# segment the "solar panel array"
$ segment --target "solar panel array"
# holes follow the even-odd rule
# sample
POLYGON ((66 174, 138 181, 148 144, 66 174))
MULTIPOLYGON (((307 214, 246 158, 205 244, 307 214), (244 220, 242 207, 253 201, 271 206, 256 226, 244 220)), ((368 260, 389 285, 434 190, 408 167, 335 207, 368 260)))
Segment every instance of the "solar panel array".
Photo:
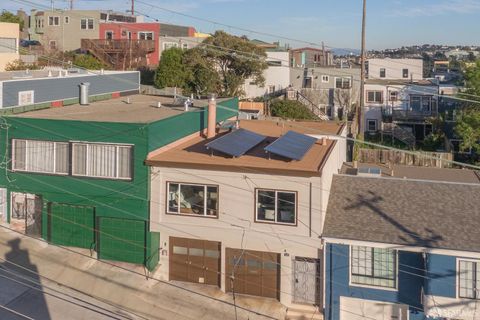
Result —
POLYGON ((283 157, 294 160, 301 160, 305 155, 312 147, 316 143, 317 139, 309 136, 298 133, 294 131, 288 131, 286 134, 276 140, 265 148, 265 151, 283 157))
POLYGON ((212 141, 206 144, 207 149, 211 149, 235 157, 239 157, 241 156, 262 142, 266 137, 251 131, 243 129, 239 129, 234 131, 212 141))

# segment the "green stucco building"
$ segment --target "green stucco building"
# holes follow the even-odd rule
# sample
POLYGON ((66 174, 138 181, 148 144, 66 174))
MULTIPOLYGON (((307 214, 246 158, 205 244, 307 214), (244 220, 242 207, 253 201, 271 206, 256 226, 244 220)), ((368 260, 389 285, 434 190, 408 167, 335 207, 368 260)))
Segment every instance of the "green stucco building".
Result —
MULTIPOLYGON (((203 102, 196 102, 197 106, 185 112, 182 107, 169 105, 171 99, 140 95, 133 96, 94 102, 86 106, 78 105, 38 110, 2 117, 0 124, 0 155, 2 166, 0 172, 0 196, 3 200, 0 217, 13 228, 30 235, 40 237, 55 244, 89 249, 101 259, 121 261, 146 265, 151 271, 159 262, 159 233, 149 232, 150 170, 144 163, 148 154, 166 145, 184 137, 201 132, 207 125, 207 110, 201 106, 203 102)), ((236 116, 238 110, 238 99, 218 101, 217 122, 236 116)))

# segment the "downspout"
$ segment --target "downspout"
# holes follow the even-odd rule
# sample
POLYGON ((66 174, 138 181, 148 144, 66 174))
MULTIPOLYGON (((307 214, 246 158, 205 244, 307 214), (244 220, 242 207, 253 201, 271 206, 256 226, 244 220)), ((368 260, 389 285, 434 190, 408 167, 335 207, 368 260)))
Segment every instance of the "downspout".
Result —
POLYGON ((310 182, 309 185, 309 237, 312 237, 312 182, 310 182))

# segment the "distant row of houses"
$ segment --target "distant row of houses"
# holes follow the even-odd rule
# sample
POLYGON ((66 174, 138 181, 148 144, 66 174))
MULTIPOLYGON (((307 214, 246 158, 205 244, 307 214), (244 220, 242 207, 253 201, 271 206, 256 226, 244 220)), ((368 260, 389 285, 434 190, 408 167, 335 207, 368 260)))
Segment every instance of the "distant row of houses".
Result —
POLYGON ((326 319, 421 319, 425 317, 464 319, 475 319, 478 296, 477 266, 480 262, 479 232, 476 223, 479 207, 480 177, 478 172, 468 170, 364 165, 356 168, 347 163, 346 126, 332 121, 303 122, 271 120, 238 120, 238 99, 197 100, 188 110, 170 97, 140 95, 139 72, 106 72, 102 75, 70 70, 52 72, 0 73, 0 90, 2 119, 0 147, 3 168, 0 172, 0 219, 9 227, 33 237, 40 237, 54 244, 88 249, 97 258, 145 265, 157 278, 214 286, 225 292, 270 298, 309 317, 317 311, 326 319))

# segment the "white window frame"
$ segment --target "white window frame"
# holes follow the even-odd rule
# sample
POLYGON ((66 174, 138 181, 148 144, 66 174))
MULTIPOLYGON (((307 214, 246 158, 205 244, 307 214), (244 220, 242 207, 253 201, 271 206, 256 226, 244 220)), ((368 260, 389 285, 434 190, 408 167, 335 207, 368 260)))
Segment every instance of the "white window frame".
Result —
POLYGON ((167 184, 166 194, 167 198, 166 205, 166 210, 167 214, 171 214, 181 216, 203 217, 215 219, 219 218, 219 199, 220 195, 219 190, 219 186, 217 185, 204 184, 192 183, 182 182, 178 182, 169 181, 167 184), (169 201, 170 189, 170 184, 174 184, 178 185, 178 192, 180 192, 182 185, 189 186, 199 186, 204 188, 204 196, 203 203, 204 211, 203 215, 183 213, 180 212, 181 207, 179 203, 177 212, 170 211, 169 201), (207 212, 208 211, 207 204, 207 191, 208 187, 213 187, 217 189, 217 202, 216 215, 208 215, 207 212))
POLYGON ((260 223, 264 223, 280 225, 295 226, 297 225, 298 217, 298 194, 296 191, 284 190, 269 189, 261 188, 256 188, 255 191, 255 222, 260 223), (295 218, 293 223, 278 222, 278 193, 287 193, 295 195, 295 202, 294 206, 295 210, 295 218), (275 221, 263 220, 258 218, 258 195, 259 191, 275 192, 275 197, 274 201, 275 205, 275 211, 274 213, 275 221))
POLYGON ((83 30, 94 30, 95 28, 94 19, 92 18, 84 18, 80 19, 80 29, 83 30), (89 22, 92 21, 92 28, 89 28, 89 22), (85 28, 82 27, 82 25, 85 20, 85 28))
POLYGON ((49 16, 48 21, 48 25, 51 26, 60 26, 60 16, 49 16), (55 21, 56 19, 57 23, 55 25, 55 21))
POLYGON ((321 82, 324 83, 329 83, 330 79, 329 75, 322 75, 321 78, 321 82))
POLYGON ((370 132, 374 132, 378 131, 378 120, 376 119, 367 119, 367 131, 370 132), (375 124, 375 130, 370 130, 370 122, 374 122, 375 124))
POLYGON ((380 68, 379 71, 379 77, 382 78, 386 78, 387 71, 386 68, 380 68))
POLYGON ((475 301, 480 300, 480 288, 476 288, 476 296, 475 298, 461 297, 460 294, 460 261, 471 262, 473 262, 477 264, 476 268, 480 268, 480 260, 475 259, 463 258, 457 258, 456 261, 456 298, 459 299, 465 299, 471 301, 475 301))
MULTIPOLYGON (((379 290, 398 292, 398 280, 399 268, 398 270, 399 263, 398 254, 398 250, 394 249, 389 249, 395 251, 395 287, 378 286, 365 284, 360 284, 352 282, 352 255, 353 247, 356 245, 350 245, 349 248, 349 286, 358 287, 369 288, 379 290)), ((376 247, 367 246, 361 245, 356 246, 359 247, 376 248, 376 247)), ((389 248, 377 248, 379 249, 387 249, 389 248)))
POLYGON ((351 89, 352 87, 352 78, 350 77, 335 77, 335 89, 351 89), (341 87, 337 87, 337 81, 338 79, 342 79, 342 85, 341 87), (344 88, 344 84, 347 79, 348 81, 349 86, 348 88, 344 88))
POLYGON ((12 139, 11 157, 12 159, 11 171, 16 172, 24 172, 41 173, 51 175, 60 175, 65 176, 69 175, 69 170, 70 160, 69 162, 70 154, 70 147, 69 142, 53 141, 42 140, 22 139, 12 139), (17 169, 14 167, 16 162, 15 155, 15 146, 17 141, 25 141, 25 147, 26 149, 30 148, 29 143, 31 141, 35 142, 39 141, 44 142, 49 142, 53 143, 54 152, 53 159, 53 172, 43 171, 38 170, 34 168, 29 170, 28 155, 26 152, 25 154, 25 169, 17 169), (57 144, 66 144, 68 147, 67 154, 68 152, 67 163, 67 172, 57 172, 57 163, 56 159, 57 153, 57 144))
POLYGON ((28 90, 26 91, 19 91, 18 94, 18 105, 20 106, 33 105, 35 100, 34 97, 34 90, 28 90), (21 102, 23 101, 23 98, 21 98, 25 95, 31 95, 31 102, 25 103, 21 102))
POLYGON ((399 95, 399 91, 391 90, 393 91, 389 91, 389 101, 394 102, 398 101, 399 95), (393 98, 392 100, 392 96, 395 96, 394 100, 393 98))
POLYGON ((384 92, 381 90, 367 90, 366 93, 366 102, 369 103, 378 104, 382 104, 384 101, 384 92), (375 96, 374 95, 374 100, 369 100, 369 96, 367 95, 372 92, 373 92, 375 96), (377 101, 375 100, 376 96, 379 92, 381 96, 381 101, 377 101))
POLYGON ((179 46, 180 45, 176 42, 164 42, 163 45, 163 50, 167 50, 173 48, 178 48, 179 46))
POLYGON ((82 142, 78 141, 73 141, 75 142, 71 142, 71 175, 81 177, 88 177, 100 179, 132 181, 133 179, 133 166, 134 162, 133 149, 133 145, 129 144, 103 143, 82 142), (115 177, 111 177, 99 176, 89 174, 89 149, 91 145, 115 146, 115 177), (120 147, 126 147, 130 148, 130 177, 119 177, 119 168, 118 164, 119 158, 118 156, 120 147), (81 174, 75 173, 75 145, 86 145, 86 174, 81 174))
POLYGON ((152 40, 156 39, 154 37, 154 32, 152 31, 141 31, 139 32, 138 33, 138 40, 150 40, 148 39, 147 38, 147 34, 151 34, 152 38, 151 40, 152 40), (144 37, 144 39, 141 39, 142 34, 144 37))

